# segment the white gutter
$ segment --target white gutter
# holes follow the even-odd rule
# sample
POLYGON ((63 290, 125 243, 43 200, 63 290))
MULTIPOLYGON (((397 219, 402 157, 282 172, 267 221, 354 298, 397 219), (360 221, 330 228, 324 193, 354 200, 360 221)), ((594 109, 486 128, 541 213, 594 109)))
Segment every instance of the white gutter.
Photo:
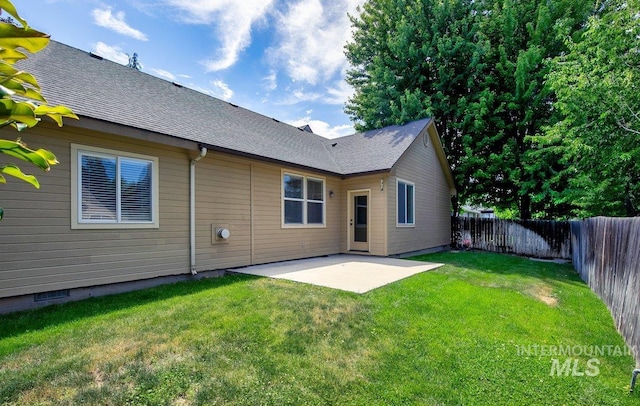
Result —
POLYGON ((196 248, 195 244, 196 236, 196 217, 195 208, 196 198, 195 194, 196 190, 195 181, 195 167, 197 162, 206 156, 207 152, 207 148, 201 146, 199 155, 190 162, 190 270, 192 275, 197 275, 196 264, 196 248))

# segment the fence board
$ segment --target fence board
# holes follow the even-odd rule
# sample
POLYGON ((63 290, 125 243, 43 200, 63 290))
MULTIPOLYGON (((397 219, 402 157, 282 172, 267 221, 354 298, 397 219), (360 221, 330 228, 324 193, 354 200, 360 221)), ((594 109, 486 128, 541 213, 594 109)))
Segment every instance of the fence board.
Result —
POLYGON ((599 217, 571 223, 573 250, 573 265, 581 277, 604 302, 612 314, 616 327, 625 339, 635 357, 637 365, 640 358, 640 277, 639 273, 640 255, 640 218, 613 218, 599 217))
POLYGON ((452 217, 453 244, 460 246, 463 241, 470 240, 471 248, 494 252, 506 253, 543 258, 554 258, 571 259, 571 230, 569 222, 555 221, 529 220, 513 220, 487 219, 464 217, 452 217))

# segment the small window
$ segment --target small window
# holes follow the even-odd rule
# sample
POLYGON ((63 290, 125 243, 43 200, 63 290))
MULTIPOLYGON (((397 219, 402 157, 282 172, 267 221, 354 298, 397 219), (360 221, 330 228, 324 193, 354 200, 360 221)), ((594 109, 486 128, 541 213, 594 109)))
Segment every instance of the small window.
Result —
POLYGON ((284 225, 299 226, 320 226, 324 225, 325 209, 325 193, 324 180, 316 178, 299 175, 283 173, 283 220, 284 225))
POLYGON ((156 158, 89 147, 71 146, 77 160, 73 172, 78 184, 74 199, 74 228, 153 227, 158 227, 158 192, 157 180, 158 162, 156 158))
POLYGON ((409 182, 398 180, 397 183, 397 226, 412 226, 416 223, 414 221, 415 203, 415 197, 414 184, 409 182))

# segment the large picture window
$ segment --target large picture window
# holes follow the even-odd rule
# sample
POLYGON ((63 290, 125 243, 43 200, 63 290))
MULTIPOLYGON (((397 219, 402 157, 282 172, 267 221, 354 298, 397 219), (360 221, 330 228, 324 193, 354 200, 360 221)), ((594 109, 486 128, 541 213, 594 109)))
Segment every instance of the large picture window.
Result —
POLYGON ((308 225, 313 226, 324 225, 325 209, 325 193, 324 180, 322 179, 287 173, 283 173, 283 225, 296 225, 301 226, 308 225))
POLYGON ((74 224, 80 228, 91 228, 103 226, 148 227, 158 227, 157 209, 158 203, 157 180, 158 162, 156 158, 96 148, 73 146, 72 149, 77 161, 73 171, 77 180, 74 210, 74 224))
POLYGON ((402 226, 413 226, 415 223, 414 219, 415 213, 415 188, 414 184, 406 181, 398 180, 397 183, 397 225, 402 226))

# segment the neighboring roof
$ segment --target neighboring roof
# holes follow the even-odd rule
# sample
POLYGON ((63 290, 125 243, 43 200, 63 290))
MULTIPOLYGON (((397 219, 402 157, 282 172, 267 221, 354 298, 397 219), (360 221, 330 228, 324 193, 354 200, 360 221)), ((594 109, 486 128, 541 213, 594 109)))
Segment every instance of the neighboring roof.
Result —
MULTIPOLYGON (((313 133, 248 110, 199 92, 99 57, 52 40, 44 50, 19 63, 18 67, 34 75, 42 88, 42 93, 50 105, 62 104, 70 108, 80 117, 86 117, 196 142, 209 148, 281 162, 343 176, 389 170, 427 126, 431 123, 431 119, 424 119, 401 126, 394 126, 330 140, 313 133)), ((73 125, 72 121, 65 119, 65 123, 73 125)))

